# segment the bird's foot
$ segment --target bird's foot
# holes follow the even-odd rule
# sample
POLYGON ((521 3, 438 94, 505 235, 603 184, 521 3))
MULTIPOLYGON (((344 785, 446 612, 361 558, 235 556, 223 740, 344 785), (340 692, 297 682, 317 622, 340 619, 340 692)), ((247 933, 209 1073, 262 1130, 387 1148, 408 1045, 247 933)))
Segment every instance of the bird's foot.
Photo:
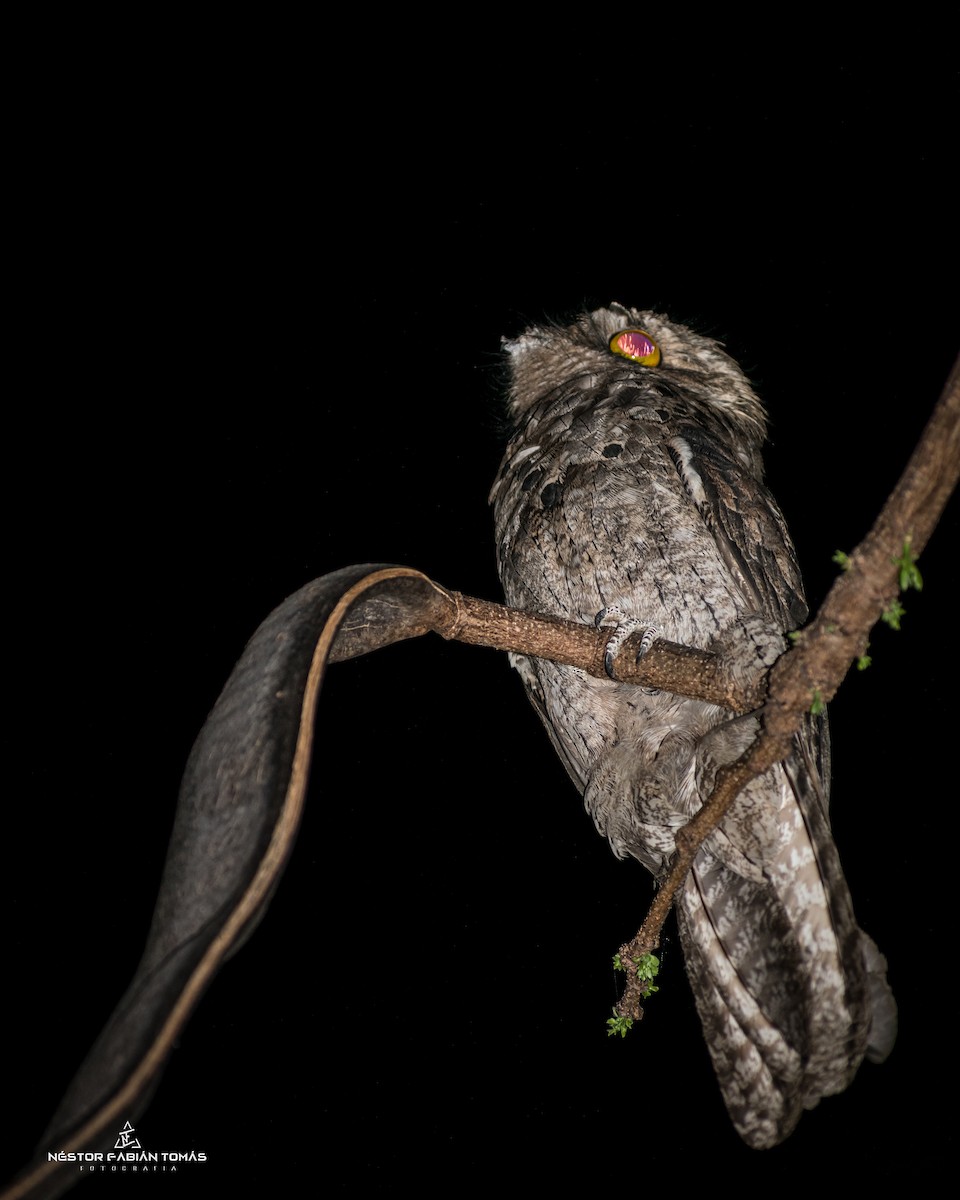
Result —
MULTIPOLYGON (((635 618, 627 617, 619 606, 613 605, 602 609, 595 616, 594 623, 597 628, 613 628, 614 632, 607 642, 604 653, 604 668, 607 674, 612 680, 616 680, 615 668, 616 660, 624 643, 636 632, 643 630, 639 650, 634 661, 638 661, 647 654, 654 642, 660 635, 660 628, 635 618)), ((656 694, 658 689, 642 689, 649 694, 656 694)))

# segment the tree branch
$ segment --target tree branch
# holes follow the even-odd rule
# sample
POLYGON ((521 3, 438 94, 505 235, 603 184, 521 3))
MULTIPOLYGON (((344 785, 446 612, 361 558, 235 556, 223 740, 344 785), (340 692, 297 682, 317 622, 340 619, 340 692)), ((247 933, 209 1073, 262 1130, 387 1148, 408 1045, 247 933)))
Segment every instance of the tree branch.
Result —
MULTIPOLYGON (((604 654, 613 631, 557 617, 518 610, 453 591, 407 568, 393 568, 419 578, 430 590, 429 599, 419 590, 413 602, 402 601, 395 592, 362 597, 338 632, 329 661, 341 661, 371 652, 393 642, 435 632, 446 639, 546 659, 574 667, 605 680, 604 654)), ((711 652, 657 638, 642 659, 636 662, 643 633, 638 633, 625 640, 617 657, 617 682, 653 688, 713 703, 738 713, 754 711, 766 697, 766 681, 762 678, 745 683, 741 677, 734 678, 721 657, 711 652)))
MULTIPOLYGON (((761 730, 755 742, 738 761, 719 771, 712 796, 677 836, 677 855, 637 935, 619 950, 625 964, 658 947, 662 925, 704 839, 716 828, 743 787, 789 754, 791 744, 815 698, 825 702, 833 697, 853 662, 865 652, 869 631, 900 593, 900 562, 904 554, 915 559, 926 545, 960 476, 960 363, 959 359, 904 473, 867 536, 849 557, 846 570, 835 582, 814 621, 803 632, 797 645, 777 661, 770 673, 768 699, 761 712, 761 730)), ((628 974, 628 983, 617 1009, 620 1016, 641 1017, 642 983, 628 974)))
MULTIPOLYGON (((456 609, 448 623, 435 629, 445 638, 546 659, 573 666, 599 678, 607 678, 603 657, 612 632, 556 617, 546 617, 451 592, 449 596, 456 609)), ((721 658, 710 652, 657 638, 642 659, 635 661, 643 634, 638 632, 625 641, 617 661, 617 682, 653 688, 707 701, 740 713, 755 710, 765 697, 765 683, 762 679, 747 686, 732 678, 721 658)))

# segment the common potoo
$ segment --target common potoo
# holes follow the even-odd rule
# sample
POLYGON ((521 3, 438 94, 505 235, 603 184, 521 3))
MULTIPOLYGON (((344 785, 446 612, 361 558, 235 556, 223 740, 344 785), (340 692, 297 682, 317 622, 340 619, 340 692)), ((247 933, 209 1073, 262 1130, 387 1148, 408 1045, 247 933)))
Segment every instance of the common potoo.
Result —
MULTIPOLYGON (((510 605, 589 623, 601 618, 643 622, 671 641, 719 652, 744 671, 765 671, 785 646, 784 635, 803 623, 807 612, 795 553, 781 513, 763 483, 764 409, 737 365, 715 342, 655 314, 612 305, 564 327, 534 327, 506 345, 512 377, 508 407, 515 426, 493 492, 502 584, 510 605)), ((700 851, 676 903, 687 971, 726 1105, 739 1135, 756 1149, 772 1146, 790 1134, 804 1109, 847 1086, 865 1056, 882 1061, 894 1043, 896 1011, 880 953, 857 924, 828 821, 829 756, 825 718, 810 718, 788 759, 748 786, 700 851)), ((709 704, 588 676, 578 670, 538 659, 514 658, 526 689, 595 822, 620 857, 631 855, 659 876, 675 850, 674 833, 703 804, 719 766, 738 757, 756 733, 756 718, 732 716, 709 704)))

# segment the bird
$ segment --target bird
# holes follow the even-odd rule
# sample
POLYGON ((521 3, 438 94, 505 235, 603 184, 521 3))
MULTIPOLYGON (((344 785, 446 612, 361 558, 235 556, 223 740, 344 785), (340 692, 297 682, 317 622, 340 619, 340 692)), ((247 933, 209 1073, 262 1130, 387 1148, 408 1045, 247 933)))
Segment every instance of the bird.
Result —
MULTIPOLYGON (((676 833, 708 798, 717 770, 746 750, 759 728, 756 714, 736 716, 706 702, 615 681, 615 659, 626 636, 642 626, 644 647, 659 637, 719 654, 746 678, 766 670, 786 648, 786 635, 804 624, 807 608, 796 553, 780 509, 763 482, 767 412, 741 369, 719 343, 661 315, 613 303, 566 323, 543 323, 505 340, 509 441, 491 492, 502 586, 509 606, 616 629, 608 645, 608 679, 539 658, 511 655, 511 660, 588 812, 619 858, 633 857, 661 881, 676 851, 676 833)), ((825 713, 808 714, 789 757, 749 784, 697 854, 675 903, 686 970, 722 1096, 736 1132, 752 1148, 769 1149, 790 1135, 804 1111, 848 1086, 864 1059, 883 1062, 896 1040, 896 1005, 886 979, 887 961, 857 923, 829 821, 829 736, 825 713)))

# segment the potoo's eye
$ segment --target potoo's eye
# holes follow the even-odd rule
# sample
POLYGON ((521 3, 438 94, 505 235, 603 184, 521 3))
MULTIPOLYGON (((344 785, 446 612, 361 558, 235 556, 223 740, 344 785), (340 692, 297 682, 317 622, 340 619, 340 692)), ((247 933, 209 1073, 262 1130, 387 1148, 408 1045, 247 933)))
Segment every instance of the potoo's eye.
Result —
POLYGON ((609 349, 614 353, 644 365, 654 367, 660 363, 661 359, 660 349, 650 335, 638 328, 629 328, 620 331, 613 336, 609 343, 609 349))

